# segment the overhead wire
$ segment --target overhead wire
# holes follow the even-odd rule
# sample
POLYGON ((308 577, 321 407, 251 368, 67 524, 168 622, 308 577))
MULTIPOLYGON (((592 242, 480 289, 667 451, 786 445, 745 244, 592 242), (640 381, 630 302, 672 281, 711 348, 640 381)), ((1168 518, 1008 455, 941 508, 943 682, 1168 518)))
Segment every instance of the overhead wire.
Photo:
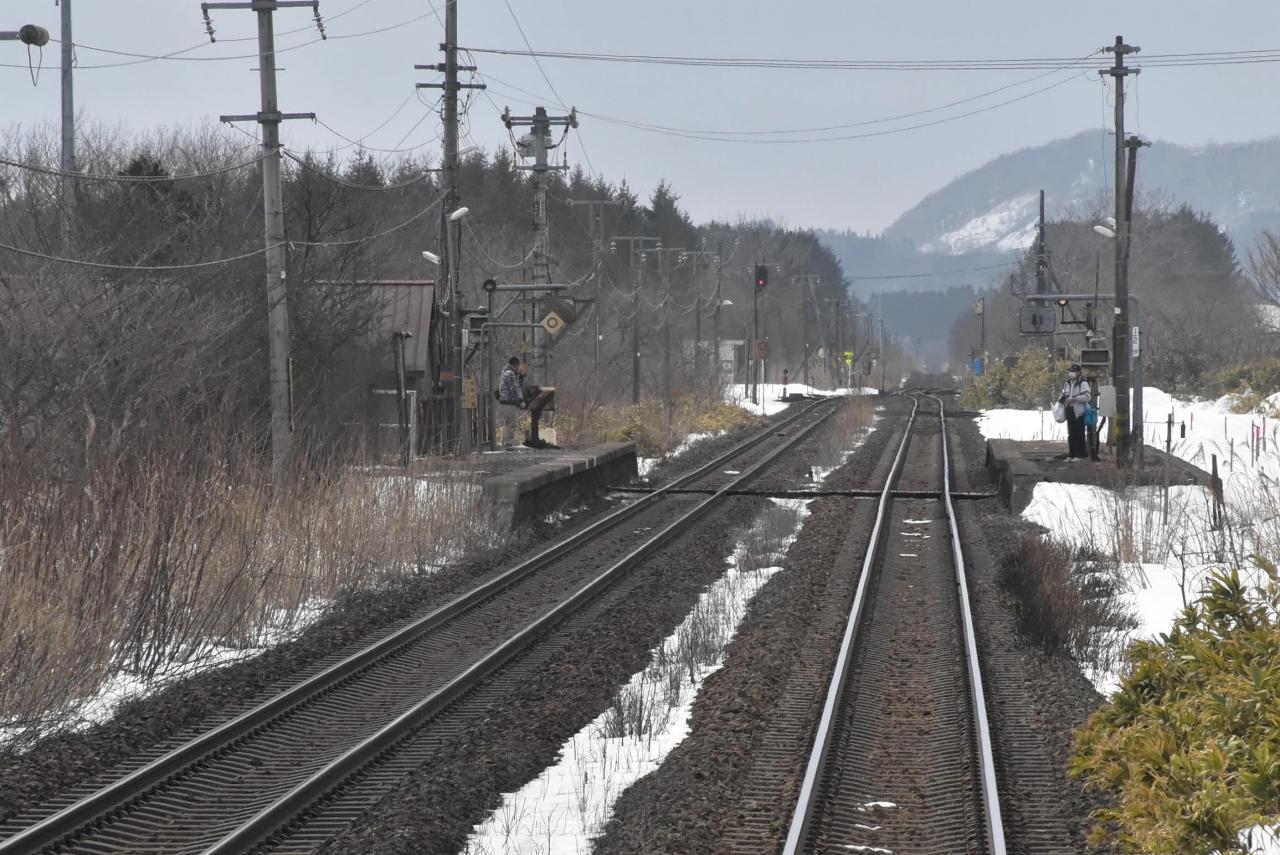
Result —
MULTIPOLYGON (((205 62, 216 62, 249 59, 262 59, 262 52, 243 54, 193 57, 186 54, 216 43, 207 41, 163 54, 148 54, 79 43, 75 43, 75 49, 131 58, 126 61, 111 63, 77 64, 76 71, 123 67, 158 61, 205 62)), ((329 34, 292 45, 275 48, 274 55, 286 53, 327 40, 338 41, 367 37, 399 29, 425 19, 437 11, 428 4, 430 11, 396 23, 357 33, 329 34)), ((256 37, 239 37, 223 40, 228 42, 241 41, 255 41, 256 37)), ((279 34, 283 35, 313 29, 311 25, 279 34)), ((0 67, 22 67, 12 64, 0 63, 0 67)), ((338 15, 326 19, 331 21, 338 15)))
MULTIPOLYGON (((509 1, 504 0, 504 4, 517 28, 521 37, 534 61, 542 78, 547 84, 561 109, 566 110, 571 109, 558 92, 543 67, 509 1)), ((602 177, 596 170, 583 141, 579 130, 578 139, 585 159, 591 172, 598 178, 602 177)), ((472 62, 473 66, 479 63, 472 62)), ((566 126, 566 137, 568 131, 566 126)))
POLYGON ((228 264, 262 255, 271 249, 281 246, 336 247, 369 243, 405 228, 419 220, 442 202, 444 197, 442 193, 432 202, 408 219, 378 233, 350 240, 336 241, 314 241, 286 240, 233 256, 198 262, 164 265, 126 265, 57 256, 0 242, 0 250, 55 263, 98 269, 143 272, 160 272, 198 269, 228 264))
POLYGON ((56 168, 21 162, 0 156, 0 165, 46 175, 89 181, 123 183, 149 183, 188 180, 220 175, 261 164, 264 155, 248 161, 214 169, 191 173, 174 174, 155 176, 135 176, 120 174, 111 175, 66 171, 56 168))
POLYGON ((282 147, 282 154, 305 170, 328 182, 350 189, 361 191, 390 191, 399 190, 419 183, 431 177, 432 173, 439 170, 425 170, 419 175, 398 183, 382 185, 368 185, 351 182, 317 168, 292 152, 282 147))
MULTIPOLYGON (((961 113, 932 120, 890 129, 822 137, 770 139, 727 137, 669 131, 660 131, 644 127, 636 128, 668 136, 705 141, 761 145, 788 145, 839 142, 886 136, 940 125, 981 114, 1043 94, 1077 79, 1077 74, 1068 77, 1045 86, 1011 98, 961 113)), ((593 115, 593 117, 627 126, 634 126, 626 120, 610 119, 593 115)), ((589 114, 581 111, 584 116, 589 114)))
MULTIPOLYGON (((935 71, 969 71, 1046 70, 1066 66, 1074 61, 1071 57, 982 58, 974 59, 829 59, 766 57, 728 57, 533 50, 526 41, 526 50, 470 46, 466 50, 484 54, 596 62, 669 65, 695 67, 810 70, 935 71)), ((1280 61, 1280 48, 1237 51, 1210 51, 1191 53, 1147 54, 1140 61, 1142 65, 1187 65, 1242 64, 1280 61)))

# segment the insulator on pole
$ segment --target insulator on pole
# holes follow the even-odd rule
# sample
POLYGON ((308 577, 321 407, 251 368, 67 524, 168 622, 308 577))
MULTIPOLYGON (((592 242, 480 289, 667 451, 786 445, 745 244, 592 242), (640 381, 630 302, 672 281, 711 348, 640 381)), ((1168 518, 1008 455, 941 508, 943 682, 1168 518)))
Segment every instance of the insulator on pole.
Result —
POLYGON ((19 31, 19 40, 28 45, 41 47, 46 45, 49 41, 49 31, 43 27, 31 24, 28 24, 21 27, 19 31))

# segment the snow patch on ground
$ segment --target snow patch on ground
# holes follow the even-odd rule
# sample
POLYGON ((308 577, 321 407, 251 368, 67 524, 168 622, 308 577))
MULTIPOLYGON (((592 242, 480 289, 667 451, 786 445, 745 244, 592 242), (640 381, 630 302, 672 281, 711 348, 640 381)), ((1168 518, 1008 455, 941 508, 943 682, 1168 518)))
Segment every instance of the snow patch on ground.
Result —
MULTIPOLYGON (((1229 397, 1211 401, 1179 400, 1152 386, 1144 389, 1143 415, 1148 445, 1164 446, 1170 418, 1173 424, 1171 453, 1208 471, 1216 454, 1232 530, 1226 533, 1212 528, 1212 496, 1199 486, 1172 486, 1168 492, 1168 511, 1161 487, 1130 488, 1124 495, 1089 485, 1038 483, 1023 517, 1046 528, 1055 539, 1078 545, 1088 545, 1127 559, 1122 567, 1130 589, 1126 596, 1140 623, 1136 636, 1149 639, 1167 631, 1184 606, 1198 595, 1207 573, 1221 565, 1221 555, 1271 554, 1280 543, 1280 526, 1273 512, 1280 504, 1280 449, 1275 421, 1258 415, 1230 413, 1229 397), (1252 451, 1251 437, 1266 436, 1266 450, 1252 451)), ((985 438, 1065 440, 1065 426, 1057 424, 1047 412, 997 409, 985 411, 977 422, 985 438)), ((1109 673, 1089 674, 1104 695, 1116 689, 1118 676, 1109 673)))
POLYGON ((781 399, 784 394, 791 395, 826 396, 877 395, 879 390, 868 387, 854 388, 844 388, 832 390, 820 389, 800 383, 779 384, 775 383, 761 383, 758 387, 758 404, 751 401, 751 388, 749 384, 736 384, 726 387, 724 400, 758 415, 768 416, 780 412, 790 405, 781 399))
POLYGON ((640 478, 644 478, 662 461, 678 457, 688 451, 699 443, 708 439, 724 435, 725 431, 715 432, 695 432, 688 435, 674 449, 659 457, 637 457, 637 472, 640 478))
MULTIPOLYGON (((59 722, 75 721, 73 730, 83 730, 111 719, 122 704, 154 693, 174 683, 212 669, 226 666, 257 656, 274 646, 293 639, 323 615, 329 603, 322 600, 313 600, 305 604, 292 615, 277 610, 267 617, 254 646, 242 647, 210 642, 194 650, 168 649, 159 656, 166 663, 152 676, 142 676, 123 665, 97 689, 94 695, 85 699, 66 716, 59 715, 59 722)), ((0 726, 0 746, 30 733, 30 727, 16 728, 0 726)))
MULTIPOLYGON (((660 766, 665 757, 687 736, 693 704, 707 677, 723 666, 724 653, 755 595, 781 567, 742 568, 749 546, 744 538, 726 559, 727 572, 707 589, 681 625, 652 652, 650 666, 632 677, 617 697, 626 701, 605 711, 562 746, 559 761, 517 792, 504 795, 500 806, 474 829, 463 851, 464 855, 575 855, 592 851, 592 839, 600 834, 612 815, 615 802, 629 785, 660 766), (641 709, 643 726, 633 728, 627 710, 641 709), (690 651, 697 647, 696 661, 690 661, 690 651)), ((772 500, 795 516, 791 532, 772 543, 764 560, 781 562, 808 514, 808 500, 772 500)))

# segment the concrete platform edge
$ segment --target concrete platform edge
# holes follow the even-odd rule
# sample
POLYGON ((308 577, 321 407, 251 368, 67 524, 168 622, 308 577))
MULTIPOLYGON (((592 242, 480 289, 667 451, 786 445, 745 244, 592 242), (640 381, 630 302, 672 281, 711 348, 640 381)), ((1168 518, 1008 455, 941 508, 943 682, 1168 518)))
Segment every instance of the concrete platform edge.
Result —
POLYGON ((482 489, 486 498, 513 527, 557 510, 568 502, 582 500, 601 492, 611 483, 625 483, 636 476, 637 470, 636 445, 629 441, 603 444, 577 451, 567 451, 552 460, 538 462, 517 470, 487 478, 482 489))

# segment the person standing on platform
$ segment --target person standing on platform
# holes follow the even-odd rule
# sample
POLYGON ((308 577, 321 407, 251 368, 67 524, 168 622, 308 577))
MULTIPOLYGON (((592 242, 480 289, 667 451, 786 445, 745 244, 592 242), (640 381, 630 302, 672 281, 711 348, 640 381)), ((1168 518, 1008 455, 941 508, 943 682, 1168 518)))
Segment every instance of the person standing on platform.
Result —
POLYGON ((1084 414, 1092 399, 1092 395, 1089 383, 1082 377, 1080 364, 1070 364, 1068 378, 1058 402, 1065 406, 1068 430, 1068 460, 1082 460, 1090 457, 1086 441, 1084 414))
POLYGON ((526 407, 526 398, 523 377, 520 371, 520 359, 513 355, 501 372, 497 397, 499 408, 499 419, 503 432, 503 448, 508 449, 515 447, 521 413, 526 407))

